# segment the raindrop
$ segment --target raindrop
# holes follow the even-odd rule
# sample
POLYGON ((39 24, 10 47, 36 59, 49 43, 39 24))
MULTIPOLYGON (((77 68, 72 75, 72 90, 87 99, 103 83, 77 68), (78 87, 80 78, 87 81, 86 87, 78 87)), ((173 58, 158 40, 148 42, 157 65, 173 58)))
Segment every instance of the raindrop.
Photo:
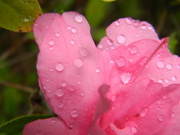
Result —
POLYGON ((129 49, 131 54, 133 54, 137 53, 137 48, 135 46, 131 46, 129 49))
POLYGON ((75 118, 79 116, 77 115, 79 115, 77 111, 72 111, 71 114, 72 117, 75 118))
POLYGON ((135 33, 134 37, 135 35, 137 38, 138 34, 139 33, 135 33))
POLYGON ((54 45, 54 41, 50 40, 52 41, 49 41, 49 45, 52 45, 50 46, 54 45))
POLYGON ((113 43, 111 39, 106 39, 106 43, 111 46, 113 43))
POLYGON ((172 118, 175 117, 175 113, 173 111, 171 115, 172 118))
POLYGON ((172 69, 172 65, 171 64, 167 64, 166 67, 169 71, 170 70, 172 69))
POLYGON ((126 19, 125 17, 125 22, 128 24, 132 24, 133 22, 132 18, 128 17, 126 19))
POLYGON ((62 87, 66 87, 67 85, 67 84, 64 80, 61 84, 62 87))
POLYGON ((96 68, 95 71, 97 73, 101 72, 100 71, 99 68, 96 68))
POLYGON ((164 63, 162 61, 158 61, 156 64, 158 68, 164 68, 164 63))
POLYGON ((84 48, 80 50, 80 55, 83 56, 87 56, 88 55, 88 51, 84 48))
POLYGON ((74 45, 76 43, 74 42, 76 41, 72 40, 71 39, 70 44, 74 45))
POLYGON ((173 81, 177 81, 177 77, 176 76, 172 76, 171 79, 173 81))
POLYGON ((124 66, 126 61, 125 61, 124 57, 120 56, 122 57, 119 57, 119 58, 115 60, 115 64, 116 63, 118 67, 120 67, 124 66))
POLYGON ((139 20, 135 20, 133 24, 134 24, 134 26, 138 27, 140 25, 140 21, 139 20))
POLYGON ((77 32, 76 28, 72 28, 71 31, 72 33, 76 33, 77 32))
POLYGON ((75 21, 79 23, 80 23, 84 20, 83 19, 81 15, 76 15, 75 17, 75 21))
POLYGON ((59 103, 58 106, 58 108, 63 108, 64 104, 63 103, 59 103))
POLYGON ((100 43, 98 46, 99 49, 102 49, 103 47, 102 43, 101 45, 100 43))
POLYGON ((158 79, 159 84, 160 83, 163 83, 163 80, 162 79, 158 79))
POLYGON ((146 62, 148 58, 144 57, 146 58, 142 58, 140 61, 140 65, 144 65, 146 62))
POLYGON ((147 27, 144 23, 142 26, 141 24, 141 29, 145 30, 147 27))
POLYGON ((71 27, 69 26, 66 28, 69 30, 71 30, 71 27))
POLYGON ((150 30, 153 30, 153 27, 152 26, 148 26, 149 31, 150 30))
POLYGON ((169 80, 167 79, 163 80, 166 82, 164 83, 169 83, 169 80))
POLYGON ((70 91, 74 91, 74 86, 70 86, 69 89, 70 91))
POLYGON ((58 89, 58 91, 54 94, 58 97, 62 97, 64 95, 64 91, 62 89, 58 89))
POLYGON ((147 115, 149 111, 149 109, 147 108, 143 108, 140 112, 140 116, 143 117, 147 116, 147 115))
POLYGON ((126 42, 126 39, 124 35, 120 34, 121 35, 117 36, 117 42, 121 44, 126 42))
POLYGON ((74 65, 78 68, 82 67, 83 65, 83 61, 82 60, 78 58, 79 59, 75 59, 74 61, 74 65))
POLYGON ((180 65, 179 63, 176 67, 179 69, 180 69, 180 65))
POLYGON ((121 75, 121 79, 124 84, 130 83, 129 82, 131 78, 131 74, 129 73, 125 73, 121 75))
POLYGON ((115 25, 118 26, 120 25, 120 22, 119 21, 115 21, 115 25))
POLYGON ((137 128, 136 127, 132 127, 131 129, 132 133, 137 133, 137 128))
POLYGON ((51 73, 53 70, 54 69, 50 69, 51 73))
POLYGON ((159 121, 162 122, 163 122, 165 118, 164 115, 160 115, 158 118, 159 121))
POLYGON ((60 33, 56 33, 56 35, 55 33, 56 37, 60 37, 60 33))
POLYGON ((57 64, 55 68, 56 68, 57 71, 63 71, 64 69, 64 65, 62 63, 58 63, 60 64, 57 64))

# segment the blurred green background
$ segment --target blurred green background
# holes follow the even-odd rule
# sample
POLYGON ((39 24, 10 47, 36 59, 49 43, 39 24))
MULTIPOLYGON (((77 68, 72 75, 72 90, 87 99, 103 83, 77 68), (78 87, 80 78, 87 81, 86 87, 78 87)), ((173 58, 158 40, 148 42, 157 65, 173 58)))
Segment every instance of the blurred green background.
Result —
MULTIPOLYGON (((33 33, 17 33, 13 32, 0 28, 0 124, 4 123, 4 122, 19 116, 30 114, 42 113, 45 114, 51 114, 51 112, 48 108, 43 99, 42 93, 39 92, 38 87, 36 69, 36 61, 38 50, 37 46, 34 41, 33 33)), ((105 2, 102 0, 39 0, 39 3, 44 13, 47 12, 58 12, 60 13, 64 11, 76 11, 84 15, 90 23, 92 36, 97 44, 104 35, 105 37, 105 30, 108 25, 119 18, 125 17, 129 16, 135 19, 147 21, 153 25, 158 33, 160 38, 170 36, 170 50, 175 54, 180 55, 180 0, 117 0, 113 2, 105 2)))

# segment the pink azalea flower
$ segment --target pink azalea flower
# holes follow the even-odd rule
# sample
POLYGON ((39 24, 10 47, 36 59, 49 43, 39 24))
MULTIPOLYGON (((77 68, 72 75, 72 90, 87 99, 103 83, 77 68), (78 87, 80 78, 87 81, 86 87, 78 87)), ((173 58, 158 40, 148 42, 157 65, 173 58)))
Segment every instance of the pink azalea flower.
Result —
POLYGON ((54 13, 48 13, 43 15, 38 18, 34 25, 34 32, 36 40, 40 50, 37 63, 37 67, 39 78, 39 85, 48 103, 53 111, 58 116, 52 118, 34 121, 26 125, 23 131, 24 135, 46 134, 57 135, 148 135, 174 135, 180 132, 180 75, 180 58, 170 53, 168 49, 168 38, 159 39, 153 27, 148 22, 142 22, 128 18, 119 19, 111 24, 106 30, 107 36, 102 39, 97 48, 95 45, 90 34, 90 28, 88 22, 82 15, 75 12, 66 12, 61 15, 54 13))

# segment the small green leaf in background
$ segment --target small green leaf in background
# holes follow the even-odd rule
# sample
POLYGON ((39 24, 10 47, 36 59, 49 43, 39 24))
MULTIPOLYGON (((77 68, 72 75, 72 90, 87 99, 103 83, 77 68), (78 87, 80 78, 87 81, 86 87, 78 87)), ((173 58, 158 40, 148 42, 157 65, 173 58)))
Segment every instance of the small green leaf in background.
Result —
POLYGON ((0 0, 0 27, 13 31, 18 32, 28 32, 32 31, 32 27, 35 20, 38 16, 42 14, 42 12, 37 0, 0 0))
POLYGON ((176 33, 174 32, 170 34, 169 44, 169 48, 171 52, 171 53, 175 54, 176 52, 176 48, 178 44, 178 40, 176 38, 176 33))
POLYGON ((24 127, 24 125, 30 122, 34 121, 38 119, 44 119, 52 117, 53 116, 48 115, 44 115, 36 114, 37 115, 32 115, 24 116, 17 118, 16 118, 1 125, 0 126, 0 135, 2 134, 3 135, 21 135, 21 133, 24 127))
POLYGON ((117 0, 102 0, 105 2, 112 2, 117 0))
POLYGON ((90 0, 87 5, 85 12, 85 15, 88 21, 92 27, 97 27, 103 20, 106 14, 107 10, 110 5, 109 3, 105 2, 104 2, 101 0, 90 0))

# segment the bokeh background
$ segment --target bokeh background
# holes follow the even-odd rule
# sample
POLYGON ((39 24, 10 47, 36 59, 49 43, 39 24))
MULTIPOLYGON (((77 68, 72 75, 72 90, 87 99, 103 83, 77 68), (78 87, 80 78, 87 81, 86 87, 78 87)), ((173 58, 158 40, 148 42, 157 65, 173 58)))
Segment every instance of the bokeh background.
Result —
MULTIPOLYGON (((0 28, 0 124, 19 116, 33 114, 52 114, 52 113, 44 101, 42 93, 39 90, 37 80, 36 66, 36 62, 38 51, 37 46, 34 41, 33 33, 17 33, 6 30, 0 28)), ((56 12, 61 13, 67 11, 76 11, 82 14, 86 17, 90 24, 91 28, 91 32, 96 44, 97 44, 104 35, 105 37, 105 30, 108 25, 119 18, 126 17, 131 17, 134 19, 143 20, 148 22, 152 24, 155 28, 160 38, 170 36, 170 48, 171 52, 175 54, 180 55, 180 0, 117 0, 113 2, 105 2, 106 0, 42 0, 38 0, 43 12, 56 12)))

